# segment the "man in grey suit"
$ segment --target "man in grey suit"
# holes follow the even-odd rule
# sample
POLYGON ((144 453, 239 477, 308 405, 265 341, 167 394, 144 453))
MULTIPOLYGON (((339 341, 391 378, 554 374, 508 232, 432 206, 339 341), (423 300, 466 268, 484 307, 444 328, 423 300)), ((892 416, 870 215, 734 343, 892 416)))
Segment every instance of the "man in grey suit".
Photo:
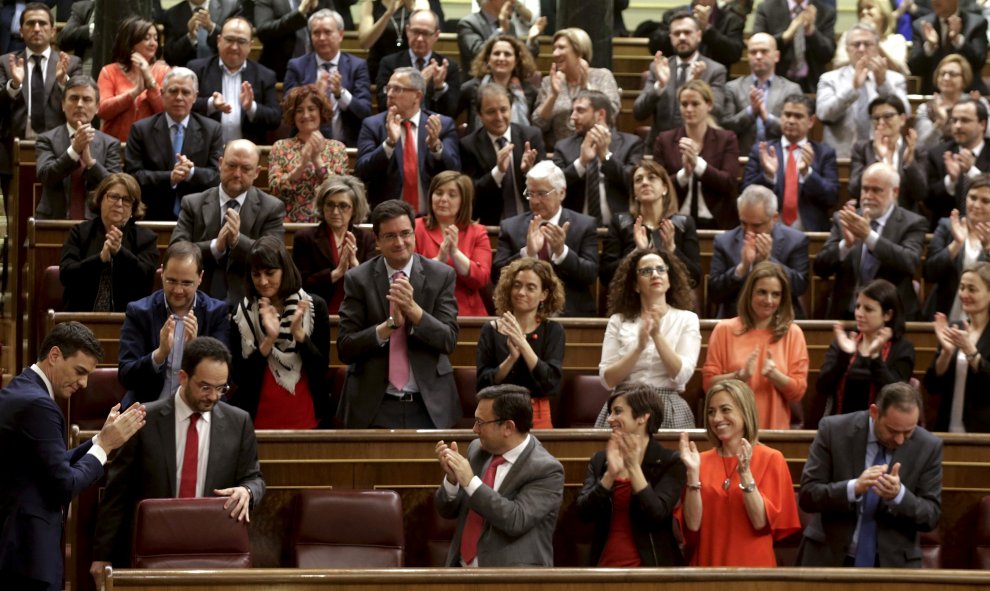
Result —
POLYGON ((227 391, 231 355, 225 344, 212 337, 197 337, 187 343, 184 350, 178 388, 174 395, 147 405, 146 427, 124 446, 110 467, 106 489, 100 505, 93 545, 93 560, 90 571, 100 589, 105 566, 125 567, 129 563, 134 509, 140 500, 150 498, 229 497, 225 508, 230 510, 230 518, 250 522, 250 511, 257 508, 265 492, 265 484, 260 470, 254 429, 249 414, 220 400, 227 391))
POLYGON ((717 118, 724 101, 724 90, 726 79, 726 67, 702 55, 699 50, 703 34, 699 23, 693 14, 685 12, 673 17, 670 23, 670 39, 677 56, 671 60, 658 51, 651 65, 642 91, 635 101, 633 111, 636 120, 645 121, 652 116, 653 120, 646 144, 652 148, 656 136, 659 132, 680 127, 682 123, 677 96, 678 88, 689 80, 700 79, 707 83, 712 89, 715 99, 713 116, 717 118))
POLYGON ((527 389, 514 385, 500 385, 486 388, 477 393, 478 403, 473 431, 479 436, 469 446, 466 458, 459 453, 456 442, 439 441, 434 448, 445 476, 434 497, 437 510, 440 516, 458 521, 447 557, 447 566, 482 567, 500 567, 553 566, 553 535, 563 494, 564 478, 563 466, 529 432, 532 425, 532 403, 527 389))
POLYGON ((817 567, 855 566, 859 567, 920 568, 923 564, 918 532, 932 531, 938 524, 941 508, 942 466, 942 440, 917 425, 922 407, 922 399, 917 389, 903 381, 883 386, 869 410, 824 418, 820 423, 801 477, 799 503, 802 510, 814 514, 804 531, 798 557, 798 566, 817 567))
POLYGON ((238 303, 245 294, 243 283, 247 257, 256 239, 270 234, 283 240, 285 207, 282 201, 254 187, 253 183, 259 172, 259 150, 251 141, 242 139, 229 142, 220 163, 220 186, 183 198, 179 218, 170 239, 170 244, 182 241, 190 241, 200 247, 204 264, 204 277, 205 291, 212 297, 232 303, 238 303))
POLYGON ((832 58, 836 44, 834 30, 836 15, 835 8, 822 0, 795 0, 792 7, 791 0, 763 0, 757 8, 753 25, 752 33, 767 33, 773 35, 782 54, 781 59, 776 68, 776 72, 800 84, 803 92, 815 93, 817 81, 832 58))
POLYGON ((340 325, 337 342, 340 361, 349 365, 338 414, 347 428, 450 428, 463 415, 449 358, 456 345, 458 332, 456 299, 454 295, 455 273, 452 267, 415 253, 414 209, 405 201, 387 200, 375 207, 371 216, 372 227, 381 254, 348 271, 344 277, 344 298, 340 310, 340 325))
POLYGON ((723 127, 737 134, 740 154, 748 154, 755 143, 779 138, 781 134, 781 116, 785 97, 802 92, 799 85, 783 77, 775 74, 774 69, 780 58, 780 54, 774 36, 764 33, 755 33, 747 41, 747 58, 751 76, 739 76, 726 84, 721 123, 723 127))
POLYGON ((39 219, 81 219, 94 217, 86 202, 87 192, 93 190, 108 175, 122 170, 120 143, 117 139, 94 128, 91 123, 98 109, 99 98, 97 85, 91 77, 79 74, 67 82, 62 103, 66 123, 39 135, 36 144, 36 174, 44 189, 35 216, 39 219))

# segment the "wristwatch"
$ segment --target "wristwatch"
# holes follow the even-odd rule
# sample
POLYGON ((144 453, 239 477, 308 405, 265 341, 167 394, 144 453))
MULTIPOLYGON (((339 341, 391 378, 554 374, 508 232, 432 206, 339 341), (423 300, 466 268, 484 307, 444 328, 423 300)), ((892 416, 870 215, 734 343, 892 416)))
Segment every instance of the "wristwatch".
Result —
POLYGON ((739 488, 745 493, 753 493, 756 489, 756 485, 755 481, 747 485, 743 485, 740 481, 739 488))
POLYGON ((390 329, 394 330, 394 329, 398 328, 398 325, 395 320, 393 316, 389 316, 386 322, 386 326, 390 329))

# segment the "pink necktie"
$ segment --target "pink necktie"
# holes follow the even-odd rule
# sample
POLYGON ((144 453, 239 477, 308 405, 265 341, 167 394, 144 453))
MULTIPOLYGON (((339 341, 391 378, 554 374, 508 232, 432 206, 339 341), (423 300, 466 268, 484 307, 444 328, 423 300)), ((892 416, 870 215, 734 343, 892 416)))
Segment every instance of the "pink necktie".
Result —
MULTIPOLYGON (((477 545, 481 534, 484 518, 471 509, 468 513, 462 533, 460 549, 461 558, 465 564, 469 564, 476 558, 477 552, 477 545)), ((501 455, 494 455, 482 479, 483 484, 493 489, 497 467, 505 462, 505 458, 501 455)))
MULTIPOLYGON (((393 330, 390 338, 389 349, 389 368, 388 375, 389 381, 397 390, 402 391, 409 381, 409 364, 407 346, 407 334, 404 325, 393 330)), ((392 282, 405 276, 404 271, 396 271, 391 278, 392 282)), ((394 304, 390 304, 390 314, 394 316, 394 304)))

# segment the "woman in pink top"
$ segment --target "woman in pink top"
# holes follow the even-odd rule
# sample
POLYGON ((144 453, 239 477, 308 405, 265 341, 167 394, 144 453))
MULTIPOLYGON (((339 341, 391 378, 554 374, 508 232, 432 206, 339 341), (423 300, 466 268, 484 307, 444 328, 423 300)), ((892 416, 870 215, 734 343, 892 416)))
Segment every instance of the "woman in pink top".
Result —
POLYGON ((795 324, 790 289, 786 274, 779 265, 765 260, 753 267, 740 293, 737 305, 739 316, 719 321, 711 335, 703 371, 703 386, 706 391, 719 382, 729 379, 738 379, 748 384, 755 396, 760 429, 790 429, 792 407, 800 409, 800 401, 806 391, 809 359, 803 331, 795 324))
POLYGON ((102 122, 101 130, 123 142, 127 140, 131 126, 136 121, 163 111, 161 88, 162 80, 171 68, 163 61, 158 59, 160 47, 156 25, 151 21, 133 16, 124 20, 117 34, 111 54, 111 62, 101 69, 98 80, 100 99, 98 115, 102 122))

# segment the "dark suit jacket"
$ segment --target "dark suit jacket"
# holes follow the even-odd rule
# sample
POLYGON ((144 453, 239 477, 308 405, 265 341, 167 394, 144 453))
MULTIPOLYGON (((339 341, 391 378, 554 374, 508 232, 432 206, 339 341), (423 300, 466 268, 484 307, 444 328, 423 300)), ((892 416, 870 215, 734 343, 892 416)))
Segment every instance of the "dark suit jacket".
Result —
MULTIPOLYGON (((953 140, 942 143, 927 153, 926 163, 927 175, 927 194, 924 200, 924 204, 931 213, 932 227, 941 219, 949 216, 952 209, 958 209, 961 213, 965 212, 966 195, 968 191, 968 177, 960 179, 956 184, 955 193, 950 195, 945 187, 944 180, 946 173, 944 162, 944 152, 956 153, 960 152, 960 146, 953 140)), ((983 172, 990 171, 990 150, 986 144, 973 165, 983 172)))
MULTIPOLYGON (((913 162, 905 167, 903 163, 905 147, 902 142, 899 157, 902 164, 899 170, 900 180, 898 202, 900 206, 919 214, 920 205, 925 199, 927 195, 926 155, 922 147, 917 146, 913 162)), ((859 140, 852 146, 850 176, 848 186, 849 195, 858 200, 860 194, 862 175, 866 167, 878 161, 872 140, 859 140)))
MULTIPOLYGON (((467 113, 467 130, 472 132, 482 127, 478 110, 479 106, 477 98, 477 94, 482 82, 482 78, 473 77, 463 83, 460 89, 459 102, 455 119, 460 117, 461 113, 467 113)), ((529 113, 532 114, 535 107, 539 89, 528 80, 520 80, 521 87, 529 113)), ((527 126, 529 123, 529 117, 527 117, 527 126)))
MULTIPOLYGON (((864 471, 869 423, 868 410, 822 418, 802 474, 799 495, 800 509, 814 515, 805 527, 798 558, 798 566, 823 567, 838 567, 844 564, 858 519, 858 503, 848 502, 846 482, 857 478, 864 471)), ((942 440, 920 427, 893 453, 889 464, 901 463, 899 474, 902 486, 907 490, 900 504, 890 504, 881 500, 876 510, 878 565, 883 568, 921 567, 922 554, 918 539, 919 532, 930 531, 937 526, 941 510, 942 458, 942 440)))
MULTIPOLYGON (((95 7, 95 0, 80 0, 72 3, 70 14, 65 25, 57 35, 57 44, 62 51, 70 51, 84 61, 87 53, 92 48, 92 41, 89 29, 89 21, 95 7)), ((60 13, 59 20, 63 17, 60 13)))
MULTIPOLYGON (((196 59, 199 49, 189 37, 188 32, 188 23, 193 14, 189 2, 181 1, 165 11, 162 21, 164 32, 165 43, 163 56, 166 62, 173 67, 180 66, 186 66, 192 60, 196 59)), ((212 19, 215 24, 214 31, 208 31, 207 39, 210 53, 215 56, 218 52, 217 41, 223 23, 232 16, 242 15, 242 3, 235 0, 213 0, 220 3, 216 14, 212 15, 212 19)))
MULTIPOLYGON (((306 228, 294 233, 293 238, 292 258, 298 269, 303 280, 303 287, 308 293, 320 296, 329 304, 333 299, 336 292, 343 289, 343 278, 334 283, 330 277, 335 268, 334 259, 329 240, 329 228, 325 222, 321 222, 318 226, 306 228)), ((351 226, 350 231, 355 234, 357 248, 356 256, 359 263, 366 261, 377 253, 377 247, 374 235, 371 231, 351 226)))
MULTIPOLYGON (((448 62, 448 71, 445 81, 449 89, 438 97, 431 82, 427 80, 427 88, 421 108, 451 117, 456 117, 462 80, 461 70, 456 60, 434 52, 424 60, 427 66, 431 58, 441 64, 445 58, 448 62)), ((387 111, 387 97, 384 89, 396 69, 402 67, 414 67, 408 49, 401 49, 381 59, 376 77, 377 101, 379 111, 387 111)))
MULTIPOLYGON (((836 38, 834 31, 836 16, 835 8, 822 0, 810 0, 817 10, 814 34, 805 38, 806 43, 805 60, 808 66, 807 78, 797 81, 805 93, 815 93, 817 82, 835 52, 836 38)), ((783 41, 783 34, 792 21, 791 15, 787 0, 765 0, 757 6, 752 33, 763 32, 773 35, 781 55, 775 69, 777 75, 786 76, 795 60, 793 42, 788 43, 783 41)))
MULTIPOLYGON (((976 433, 990 433, 990 404, 987 404, 986 392, 990 391, 990 330, 984 329, 976 344, 976 348, 982 357, 979 366, 975 371, 968 362, 962 416, 964 426, 967 432, 976 433)), ((948 370, 941 376, 937 375, 935 368, 937 358, 942 351, 939 345, 924 378, 924 385, 927 392, 938 397, 939 407, 935 429, 944 432, 949 431, 949 426, 956 382, 955 361, 950 362, 948 370)))
MULTIPOLYGON (((282 111, 277 98, 275 72, 251 60, 247 60, 241 73, 242 82, 249 82, 253 89, 257 107, 253 121, 245 111, 241 110, 241 134, 244 139, 248 139, 258 145, 265 145, 269 143, 268 132, 278 128, 282 119, 282 111)), ((199 82, 199 93, 193 108, 195 112, 209 117, 220 124, 221 114, 218 110, 211 115, 207 115, 208 104, 214 92, 223 92, 223 73, 217 55, 205 58, 191 60, 187 67, 196 74, 199 82)), ((224 97, 228 102, 241 100, 237 97, 224 97)))
MULTIPOLYGON (((110 561, 116 566, 125 566, 129 563, 134 511, 139 500, 150 498, 172 498, 177 496, 176 463, 175 401, 174 396, 147 404, 146 425, 120 451, 110 466, 106 489, 100 505, 94 539, 93 560, 110 561)), ((254 428, 247 413, 220 401, 211 411, 209 456, 205 479, 204 494, 212 497, 212 490, 241 486, 251 490, 251 508, 257 508, 265 492, 265 484, 260 470, 254 428)))
MULTIPOLYGON (((954 241, 949 218, 942 218, 938 223, 928 248, 923 270, 923 277, 930 291, 920 319, 924 321, 933 321, 936 311, 948 315, 957 294, 960 278, 963 271, 965 252, 962 248, 953 259, 950 255, 948 247, 954 241)), ((990 260, 985 250, 981 248, 977 258, 978 262, 990 260)))
MULTIPOLYGON (((897 206, 883 227, 873 253, 880 263, 875 279, 886 279, 896 286, 901 299, 906 320, 911 321, 916 319, 920 308, 917 295, 913 286, 913 278, 919 266, 927 223, 927 219, 897 206)), ((843 238, 836 213, 830 235, 816 258, 815 273, 823 278, 834 277, 826 318, 831 319, 851 318, 850 306, 860 286, 860 271, 863 243, 857 243, 843 261, 839 257, 839 244, 843 238)))
MULTIPOLYGON (((912 39, 912 47, 908 62, 908 66, 911 72, 923 73, 934 72, 940 61, 949 54, 961 54, 969 64, 974 75, 968 90, 978 90, 982 96, 988 94, 988 89, 980 74, 988 52, 987 21, 980 12, 971 12, 959 9, 958 14, 962 21, 962 34, 964 38, 962 46, 958 48, 952 45, 937 47, 931 56, 927 56, 924 51, 924 36, 922 32, 922 22, 928 22, 942 38, 941 21, 934 12, 915 18, 913 22, 912 39)), ((924 75, 921 78, 921 93, 930 95, 934 90, 933 77, 924 75)))
MULTIPOLYGON (((128 304, 120 334, 118 376, 120 383, 128 390, 121 402, 124 408, 135 402, 147 403, 158 400, 165 383, 166 362, 161 369, 156 369, 151 355, 160 343, 160 330, 168 319, 169 311, 166 307, 163 289, 159 290, 146 297, 128 304)), ((199 336, 211 336, 225 343, 229 342, 230 330, 227 305, 222 301, 210 297, 202 291, 197 291, 193 312, 196 316, 199 336)))
MULTIPOLYGON (((757 118, 749 113, 750 101, 749 96, 754 80, 753 76, 747 75, 733 79, 725 85, 725 100, 721 113, 720 123, 725 128, 737 134, 740 152, 748 154, 756 141, 757 125, 757 118)), ((784 100, 787 96, 803 93, 799 85, 781 76, 774 76, 771 81, 768 93, 765 97, 767 111, 775 118, 766 125, 765 137, 769 140, 781 138, 781 131, 779 117, 782 112, 784 100)))
MULTIPOLYGON (((603 240, 600 269, 600 277, 603 288, 608 287, 621 260, 635 248, 635 240, 633 234, 635 220, 629 212, 623 212, 614 216, 608 228, 608 232, 603 240)), ((699 243, 696 227, 692 217, 680 214, 673 214, 670 219, 674 226, 675 254, 686 267, 692 288, 700 284, 702 273, 699 243)), ((662 245, 662 239, 659 230, 651 230, 647 228, 649 240, 655 245, 662 245)))
MULTIPOLYGON (((255 0, 253 14, 257 37, 261 42, 263 47, 261 55, 258 61, 275 71, 277 79, 281 81, 285 78, 287 62, 293 57, 296 44, 296 32, 300 30, 306 31, 308 17, 297 10, 293 10, 289 0, 255 0)), ((335 0, 317 0, 317 7, 314 11, 326 8, 348 15, 350 10, 335 9, 335 0)))
MULTIPOLYGON (((71 190, 71 174, 82 164, 70 158, 67 151, 71 144, 66 125, 60 125, 38 136, 36 142, 36 174, 43 187, 42 195, 37 207, 35 217, 39 219, 64 219, 69 218, 71 190)), ((98 130, 89 147, 90 153, 96 162, 91 167, 84 169, 82 178, 87 192, 95 190, 100 181, 111 173, 122 172, 121 155, 121 147, 117 139, 98 130)), ((93 215, 86 205, 87 217, 93 215)))
POLYGON ((209 292, 213 274, 220 271, 226 274, 226 293, 209 293, 212 297, 225 300, 229 303, 235 303, 245 296, 244 280, 247 269, 246 261, 255 240, 263 236, 272 235, 281 240, 284 236, 285 205, 282 201, 251 186, 240 210, 240 235, 235 246, 220 261, 215 258, 210 248, 210 242, 218 236, 222 224, 219 188, 214 188, 183 198, 179 217, 170 239, 170 244, 180 241, 190 241, 200 247, 204 266, 203 289, 209 292))
MULTIPOLYGON (((672 58, 670 77, 666 86, 658 92, 654 86, 657 80, 651 63, 641 94, 635 99, 633 110, 636 121, 647 121, 652 115, 653 121, 645 144, 653 147, 657 133, 683 126, 675 91, 676 69, 672 58)), ((711 116, 718 119, 724 100, 724 91, 727 75, 726 67, 700 54, 699 60, 705 63, 706 67, 700 78, 711 87, 715 99, 711 116)))
MULTIPOLYGON (((723 65, 727 70, 740 60, 744 46, 743 39, 744 19, 732 10, 721 9, 713 4, 712 22, 703 34, 699 49, 702 54, 723 65)), ((692 3, 670 9, 666 11, 660 24, 650 37, 649 50, 652 55, 661 50, 665 56, 674 56, 675 52, 670 42, 670 24, 675 13, 691 12, 692 3)))
POLYGON ((143 200, 147 207, 146 220, 169 221, 177 219, 174 213, 175 201, 186 195, 203 191, 219 184, 219 161, 223 148, 220 124, 197 113, 191 113, 184 136, 182 153, 194 163, 195 169, 191 177, 172 188, 170 175, 175 162, 170 131, 165 113, 160 113, 138 121, 131 127, 125 150, 125 170, 136 178, 142 190, 143 200))
MULTIPOLYGON (((488 226, 498 225, 502 218, 504 202, 502 187, 496 184, 491 173, 497 164, 495 148, 485 128, 481 127, 459 140, 463 172, 474 179, 475 193, 472 212, 481 224, 488 226)), ((529 141, 530 147, 537 150, 536 163, 546 158, 543 135, 538 128, 511 123, 510 128, 511 142, 513 146, 512 164, 516 192, 519 196, 524 208, 528 208, 528 201, 522 197, 525 186, 525 176, 521 169, 521 165, 525 143, 529 141)), ((503 176, 503 183, 508 180, 503 176)))
MULTIPOLYGON (((585 317, 596 315, 597 306, 593 296, 593 287, 597 279, 599 260, 595 218, 561 207, 559 226, 570 222, 565 241, 569 253, 560 264, 551 263, 559 279, 563 282, 565 290, 565 306, 561 316, 585 317)), ((492 268, 493 283, 497 282, 501 269, 520 257, 520 251, 526 247, 528 227, 533 215, 529 212, 501 221, 497 250, 492 268)))
MULTIPOLYGON (((371 115, 371 97, 370 80, 366 61, 346 52, 339 52, 338 69, 341 76, 341 87, 348 90, 352 97, 347 109, 340 112, 343 137, 334 136, 330 125, 323 126, 324 136, 339 140, 349 147, 355 147, 363 120, 371 115)), ((311 52, 289 61, 285 79, 283 95, 296 86, 316 83, 317 77, 317 61, 315 53, 311 52)))
MULTIPOLYGON (((634 170, 642 159, 645 149, 642 139, 637 135, 621 132, 612 127, 611 132, 611 142, 608 149, 612 157, 599 163, 600 173, 605 182, 607 203, 613 216, 629 210, 629 189, 634 170)), ((566 208, 581 212, 585 210, 587 197, 586 176, 579 177, 575 168, 575 162, 579 161, 581 146, 584 136, 574 135, 557 142, 554 148, 553 162, 563 170, 567 181, 567 191, 563 204, 566 208)))
MULTIPOLYGON (((349 366, 337 415, 348 428, 368 428, 382 403, 388 383, 389 347, 378 345, 376 327, 389 317, 389 304, 385 299, 389 281, 383 256, 376 256, 346 273, 344 280, 345 297, 340 310, 340 325, 337 341, 337 350, 341 361, 349 366)), ((455 273, 452 267, 415 254, 409 279, 414 291, 414 299, 423 309, 423 317, 418 325, 407 329, 407 349, 410 366, 434 425, 438 428, 449 428, 463 416, 449 358, 456 345, 458 331, 456 299, 454 293, 455 273)))
MULTIPOLYGON (((725 130, 709 127, 706 133, 700 155, 707 163, 707 168, 699 180, 705 203, 719 229, 728 230, 739 223, 736 205, 736 180, 738 176, 739 156, 737 139, 734 133, 725 130)), ((653 158, 663 166, 671 177, 677 192, 679 204, 683 204, 688 195, 689 186, 682 187, 675 177, 676 173, 683 167, 678 143, 686 134, 683 126, 659 133, 653 146, 653 158)))
MULTIPOLYGON (((564 481, 563 467, 540 443, 531 433, 529 442, 500 484, 498 492, 491 487, 482 485, 469 497, 462 487, 452 500, 442 486, 434 494, 435 505, 441 517, 457 520, 457 526, 452 539, 446 562, 446 566, 459 566, 461 538, 469 511, 475 511, 485 519, 477 546, 477 562, 480 567, 498 567, 553 566, 553 535, 563 495, 564 481)), ((474 474, 483 474, 493 455, 481 448, 480 441, 476 439, 469 446, 467 456, 474 474)))
MULTIPOLYGON (((744 237, 744 233, 741 226, 715 236, 714 251, 708 283, 709 301, 719 304, 716 318, 731 318, 737 316, 737 299, 748 274, 741 278, 736 276, 735 269, 739 262, 744 237)), ((780 265, 787 275, 792 293, 792 301, 798 318, 804 318, 801 296, 806 292, 808 284, 809 257, 808 250, 808 236, 781 223, 775 223, 771 232, 773 244, 769 260, 780 265)))
MULTIPOLYGON (((460 56, 460 64, 464 71, 469 71, 474 58, 488 38, 494 35, 498 27, 497 23, 493 26, 482 9, 477 12, 473 12, 462 18, 457 23, 457 37, 460 56)), ((514 29, 510 23, 508 34, 515 37, 514 29)))
POLYGON ((62 588, 63 552, 62 539, 65 513, 72 498, 103 476, 103 467, 96 457, 87 453, 91 447, 91 440, 67 452, 65 443, 66 429, 65 420, 56 402, 51 398, 41 377, 28 367, 0 392, 0 446, 9 453, 2 471, 3 489, 0 502, 0 571, 44 582, 53 590, 62 588))
MULTIPOLYGON (((403 187, 403 141, 398 142, 390 158, 386 156, 383 144, 387 137, 385 122, 386 113, 380 113, 364 120, 358 142, 358 158, 354 174, 366 183, 369 201, 372 206, 389 199, 401 199, 403 187)), ((421 190, 423 195, 428 195, 430 182, 435 174, 447 170, 459 170, 461 165, 455 121, 441 114, 442 126, 440 136, 443 145, 441 158, 434 158, 426 144, 427 131, 426 122, 432 112, 421 110, 417 133, 418 137, 417 152, 421 190)))
MULTIPOLYGON (((19 93, 13 99, 5 89, 11 77, 8 62, 10 55, 6 54, 0 56, 0 97, 0 173, 13 174, 13 142, 15 137, 24 139, 28 120, 28 106, 26 101, 29 90, 27 86, 27 70, 33 68, 33 63, 28 59, 24 65, 25 76, 19 93)), ((56 69, 59 57, 58 51, 53 47, 45 69, 45 110, 44 114, 45 124, 44 129, 34 130, 38 135, 66 122, 62 106, 63 91, 56 82, 56 69)), ((70 56, 68 78, 82 73, 81 61, 78 57, 70 56)), ((25 59, 25 51, 20 51, 13 55, 19 59, 25 59)))
MULTIPOLYGON (((839 190, 837 161, 834 149, 827 145, 811 141, 814 157, 811 167, 812 171, 799 186, 798 207, 798 216, 804 229, 808 231, 828 231, 830 227, 828 212, 836 205, 839 190)), ((783 210, 784 182, 784 172, 786 168, 786 155, 779 139, 768 143, 776 152, 778 160, 778 172, 774 183, 768 182, 763 172, 759 157, 759 145, 754 145, 751 149, 744 173, 743 188, 755 183, 772 189, 778 198, 778 212, 783 210)))

